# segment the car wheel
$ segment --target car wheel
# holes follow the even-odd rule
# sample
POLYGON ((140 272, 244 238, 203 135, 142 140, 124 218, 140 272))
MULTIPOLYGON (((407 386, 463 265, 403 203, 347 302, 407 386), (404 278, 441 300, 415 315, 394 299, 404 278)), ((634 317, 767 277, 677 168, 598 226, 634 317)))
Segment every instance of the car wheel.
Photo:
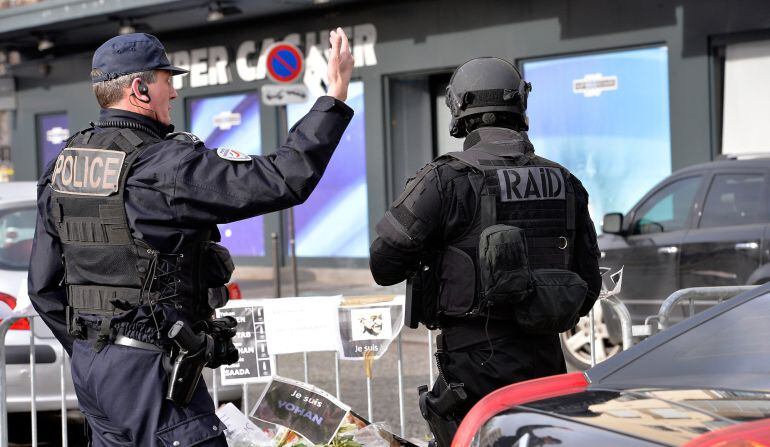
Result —
MULTIPOLYGON (((591 355, 590 340, 591 336, 589 315, 581 318, 577 325, 573 328, 561 334, 561 341, 565 359, 571 366, 580 370, 584 370, 591 367, 591 355)), ((608 329, 603 317, 603 309, 598 299, 593 308, 595 319, 595 337, 596 353, 595 358, 598 363, 621 351, 621 346, 612 342, 609 335, 608 329)))

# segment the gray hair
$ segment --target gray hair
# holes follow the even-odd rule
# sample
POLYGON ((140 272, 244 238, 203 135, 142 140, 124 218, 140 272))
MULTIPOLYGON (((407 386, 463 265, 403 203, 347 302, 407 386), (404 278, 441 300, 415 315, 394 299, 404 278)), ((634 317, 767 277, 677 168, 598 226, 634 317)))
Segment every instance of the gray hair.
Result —
MULTIPOLYGON (((154 70, 139 72, 120 76, 114 79, 99 82, 92 85, 93 90, 99 104, 103 108, 107 108, 120 101, 123 97, 124 89, 131 85, 133 79, 138 78, 145 84, 151 84, 156 82, 156 75, 154 70)), ((92 77, 98 74, 92 71, 92 77)))

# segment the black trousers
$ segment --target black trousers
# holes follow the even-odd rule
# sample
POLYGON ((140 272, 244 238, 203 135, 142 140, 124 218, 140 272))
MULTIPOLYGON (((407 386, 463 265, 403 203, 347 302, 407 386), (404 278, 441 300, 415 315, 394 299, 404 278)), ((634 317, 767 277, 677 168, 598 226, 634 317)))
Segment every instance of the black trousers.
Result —
MULTIPOLYGON (((567 372, 558 334, 548 335, 537 335, 517 334, 489 340, 483 338, 470 342, 463 340, 462 347, 453 350, 452 342, 458 338, 449 333, 442 337, 442 346, 436 345, 444 350, 443 363, 440 367, 449 382, 462 382, 469 399, 455 411, 455 418, 458 424, 476 403, 489 393, 504 386, 523 381, 567 372)), ((438 396, 446 386, 440 376, 433 385, 433 393, 438 396)))
POLYGON ((135 446, 148 447, 180 447, 184 446, 213 447, 226 447, 223 425, 214 413, 214 406, 201 377, 192 400, 187 407, 180 407, 165 398, 169 379, 163 365, 164 353, 117 345, 107 345, 98 353, 94 351, 88 341, 76 340, 73 348, 72 361, 72 376, 80 407, 91 429, 91 445, 95 447, 135 446))

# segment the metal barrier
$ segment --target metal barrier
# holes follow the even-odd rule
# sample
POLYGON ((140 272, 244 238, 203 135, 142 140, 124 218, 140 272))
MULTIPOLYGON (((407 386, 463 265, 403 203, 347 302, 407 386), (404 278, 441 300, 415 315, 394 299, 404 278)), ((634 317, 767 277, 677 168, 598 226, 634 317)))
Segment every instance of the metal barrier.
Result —
MULTIPOLYGON (((610 305, 620 318, 624 351, 632 346, 634 335, 648 335, 644 329, 651 327, 650 334, 669 326, 672 309, 689 302, 691 317, 695 312, 695 303, 717 304, 742 292, 753 288, 755 286, 733 286, 735 287, 696 288, 684 289, 676 292, 665 300, 658 314, 648 318, 647 326, 632 326, 630 312, 615 294, 605 294, 600 298, 610 305), (651 323, 657 319, 657 325, 651 323)), ((8 447, 8 422, 6 397, 7 389, 5 337, 11 325, 19 319, 26 318, 30 321, 30 402, 32 446, 38 446, 36 399, 36 380, 34 338, 34 321, 37 316, 19 316, 4 319, 0 324, 0 447, 8 447)), ((397 357, 399 429, 400 435, 404 436, 407 431, 407 419, 405 415, 404 382, 402 333, 396 338, 397 350, 397 357)), ((67 409, 65 376, 67 356, 62 347, 60 361, 61 421, 61 445, 67 447, 67 409)), ((435 378, 433 366, 434 334, 431 330, 427 332, 428 369, 426 375, 431 386, 435 378)), ((371 385, 371 377, 366 377, 366 388, 368 419, 374 421, 374 412, 371 385)), ((218 407, 220 394, 219 371, 214 370, 211 391, 214 402, 218 407)), ((340 359, 338 354, 334 356, 335 385, 337 398, 341 399, 340 372, 340 359)), ((243 385, 241 395, 244 412, 249 411, 249 385, 243 385)), ((305 382, 310 380, 307 353, 302 353, 305 382)), ((595 359, 595 332, 592 324, 591 333, 592 359, 595 359)))
POLYGON ((657 315, 648 317, 645 322, 645 327, 650 329, 651 333, 666 329, 670 326, 671 313, 677 306, 681 306, 686 299, 689 307, 689 318, 695 314, 695 307, 696 303, 708 305, 716 305, 743 292, 754 289, 759 286, 721 286, 719 287, 698 287, 683 289, 677 291, 673 293, 663 302, 657 315), (653 321, 657 321, 657 325, 652 324, 653 321))

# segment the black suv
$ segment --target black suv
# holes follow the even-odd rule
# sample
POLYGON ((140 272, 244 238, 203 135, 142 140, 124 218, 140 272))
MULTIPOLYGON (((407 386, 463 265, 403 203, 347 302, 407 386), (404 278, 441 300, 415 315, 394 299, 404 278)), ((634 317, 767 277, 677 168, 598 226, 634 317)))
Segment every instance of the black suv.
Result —
MULTIPOLYGON (((656 314, 662 302, 674 291, 688 287, 760 284, 770 280, 770 215, 768 210, 770 174, 770 158, 737 159, 733 158, 696 165, 677 171, 654 187, 626 214, 612 213, 605 215, 599 245, 601 256, 600 265, 614 271, 624 265, 622 290, 619 296, 630 311, 634 324, 642 324, 645 317, 656 314)), ((606 304, 595 308, 597 319, 596 331, 602 337, 598 342, 597 361, 617 352, 621 341, 619 321, 606 304)), ((588 323, 584 320, 576 329, 563 335, 566 358, 576 367, 587 367, 590 360, 588 323)), ((683 306, 680 317, 687 311, 683 306)))

